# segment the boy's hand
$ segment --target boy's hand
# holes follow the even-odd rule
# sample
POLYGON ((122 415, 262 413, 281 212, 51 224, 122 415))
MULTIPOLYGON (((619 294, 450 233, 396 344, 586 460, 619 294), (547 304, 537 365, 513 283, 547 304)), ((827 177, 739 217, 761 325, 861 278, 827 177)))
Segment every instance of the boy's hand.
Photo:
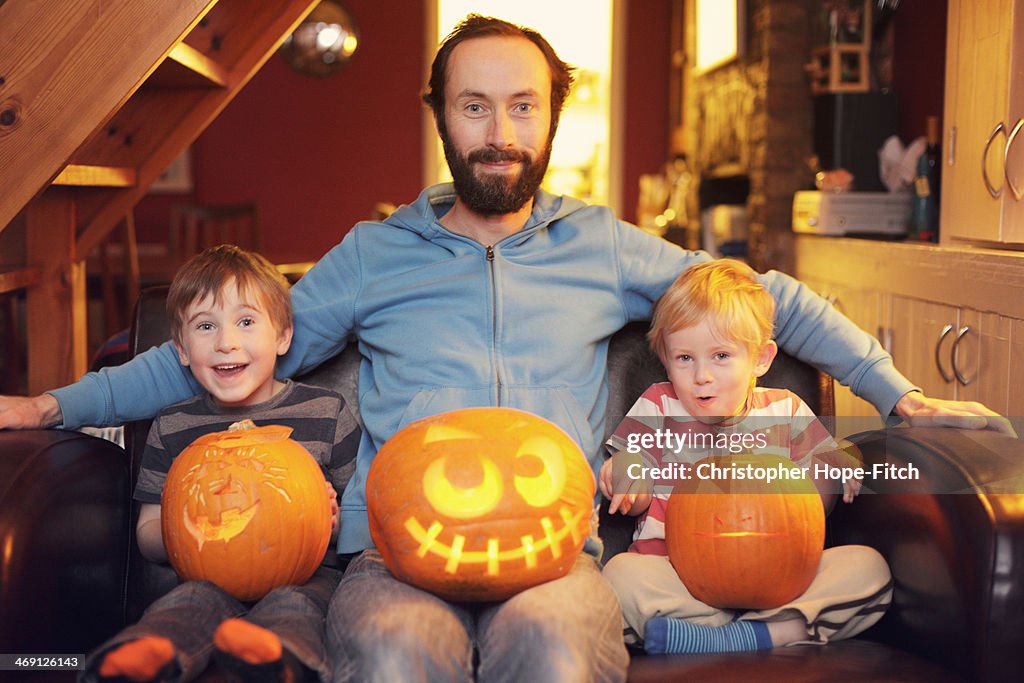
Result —
POLYGON ((328 494, 331 514, 331 534, 332 538, 336 535, 338 528, 339 505, 338 504, 336 491, 330 482, 325 482, 328 494))
POLYGON ((638 463, 642 465, 642 455, 620 451, 604 462, 599 472, 599 486, 602 493, 605 497, 610 499, 609 512, 627 514, 632 510, 634 515, 642 514, 650 505, 651 497, 647 491, 646 481, 629 477, 627 471, 630 464, 638 463))
POLYGON ((62 421, 62 417, 60 407, 55 397, 47 393, 34 397, 0 396, 0 429, 36 429, 53 427, 62 421))
POLYGON ((863 467, 863 459, 857 447, 844 439, 839 439, 838 447, 834 450, 814 456, 816 460, 835 468, 839 468, 848 472, 852 472, 852 476, 845 476, 842 483, 843 492, 842 499, 844 503, 852 503, 855 497, 861 492, 863 477, 859 475, 863 467))
POLYGON ((860 492, 862 485, 862 477, 852 477, 844 480, 843 485, 843 502, 848 503, 852 503, 854 499, 860 492))

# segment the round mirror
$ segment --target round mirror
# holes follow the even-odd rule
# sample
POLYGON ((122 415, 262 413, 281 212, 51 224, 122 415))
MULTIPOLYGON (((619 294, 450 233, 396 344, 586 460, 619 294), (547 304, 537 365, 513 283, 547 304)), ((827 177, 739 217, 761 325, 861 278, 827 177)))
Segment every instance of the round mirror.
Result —
POLYGON ((348 11, 332 0, 322 0, 293 32, 286 38, 279 51, 288 63, 300 73, 313 76, 324 77, 335 73, 351 59, 359 44, 358 28, 348 11))

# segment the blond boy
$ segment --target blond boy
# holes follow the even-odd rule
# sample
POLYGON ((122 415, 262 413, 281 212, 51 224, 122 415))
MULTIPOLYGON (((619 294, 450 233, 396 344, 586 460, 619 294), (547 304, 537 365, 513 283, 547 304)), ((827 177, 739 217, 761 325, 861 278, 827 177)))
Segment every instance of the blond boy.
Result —
MULTIPOLYGON (((735 260, 720 260, 695 265, 683 273, 657 302, 648 339, 667 370, 669 381, 652 385, 635 404, 606 444, 614 456, 606 461, 599 474, 600 491, 611 500, 609 510, 640 517, 632 546, 608 562, 603 572, 616 591, 623 610, 627 639, 642 640, 648 653, 677 653, 758 650, 798 643, 824 643, 859 633, 880 619, 891 598, 891 578, 886 563, 875 550, 860 545, 826 549, 812 586, 791 602, 771 610, 735 611, 713 608, 692 597, 669 562, 664 538, 665 508, 672 485, 645 488, 623 476, 623 463, 641 458, 644 464, 659 467, 671 462, 692 463, 706 456, 730 454, 684 443, 740 443, 739 438, 659 441, 659 448, 643 447, 654 441, 638 437, 667 429, 677 434, 723 436, 756 435, 754 453, 784 455, 806 469, 817 458, 832 458, 838 446, 802 400, 787 390, 759 388, 755 382, 769 370, 778 350, 772 337, 774 302, 748 266, 735 260)), ((839 488, 819 479, 819 488, 826 511, 830 509, 839 488)), ((843 499, 850 503, 859 490, 859 481, 843 482, 843 499)))

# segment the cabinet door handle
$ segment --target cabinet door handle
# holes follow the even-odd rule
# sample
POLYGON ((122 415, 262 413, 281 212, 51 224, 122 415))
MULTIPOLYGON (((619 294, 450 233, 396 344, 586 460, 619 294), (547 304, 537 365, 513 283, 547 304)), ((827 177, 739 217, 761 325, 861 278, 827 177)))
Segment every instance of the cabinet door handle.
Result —
POLYGON ((955 162, 955 151, 957 128, 954 126, 950 128, 949 135, 949 139, 947 159, 947 165, 952 166, 955 162))
POLYGON ((880 342, 884 350, 891 356, 893 355, 892 349, 893 335, 892 329, 879 325, 877 329, 877 333, 876 337, 880 342))
POLYGON ((1024 196, 1024 192, 1018 189, 1013 183, 1010 176, 1009 161, 1009 155, 1011 147, 1022 127, 1024 127, 1024 119, 1018 119, 1007 139, 1004 148, 1003 162, 1004 166, 1004 177, 1006 186, 1008 186, 1017 202, 1024 196))
POLYGON ((935 361, 940 374, 946 383, 952 383, 954 380, 954 376, 946 371, 941 362, 941 347, 944 340, 955 327, 951 324, 947 324, 942 330, 936 343, 935 350, 935 361))
POLYGON ((994 198, 998 198, 1002 191, 1002 187, 995 189, 990 180, 987 171, 986 162, 990 148, 996 136, 1001 132, 1005 132, 1005 128, 1003 123, 999 122, 994 128, 988 137, 983 152, 981 159, 981 167, 983 181, 988 192, 994 198))
POLYGON ((953 371, 956 378, 962 385, 967 386, 976 379, 977 373, 969 378, 965 378, 958 368, 958 354, 960 343, 971 330, 970 326, 965 326, 959 330, 951 349, 951 358, 953 371))

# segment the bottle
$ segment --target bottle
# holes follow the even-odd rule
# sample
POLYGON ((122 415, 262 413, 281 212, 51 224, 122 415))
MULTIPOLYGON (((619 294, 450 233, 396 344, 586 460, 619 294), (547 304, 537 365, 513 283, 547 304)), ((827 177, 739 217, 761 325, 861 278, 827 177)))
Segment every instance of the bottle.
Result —
POLYGON ((923 241, 938 242, 941 175, 941 152, 940 147, 938 117, 929 115, 926 120, 926 147, 918 161, 917 174, 914 183, 914 199, 911 223, 911 238, 923 241))
POLYGON ((939 221, 941 206, 941 140, 938 116, 927 116, 926 121, 926 138, 927 144, 925 154, 928 159, 930 191, 933 197, 932 205, 931 224, 932 241, 938 241, 939 221))
POLYGON ((927 153, 922 153, 918 159, 916 175, 914 182, 911 222, 910 239, 916 241, 932 241, 932 216, 934 212, 934 198, 930 190, 929 171, 927 153))

